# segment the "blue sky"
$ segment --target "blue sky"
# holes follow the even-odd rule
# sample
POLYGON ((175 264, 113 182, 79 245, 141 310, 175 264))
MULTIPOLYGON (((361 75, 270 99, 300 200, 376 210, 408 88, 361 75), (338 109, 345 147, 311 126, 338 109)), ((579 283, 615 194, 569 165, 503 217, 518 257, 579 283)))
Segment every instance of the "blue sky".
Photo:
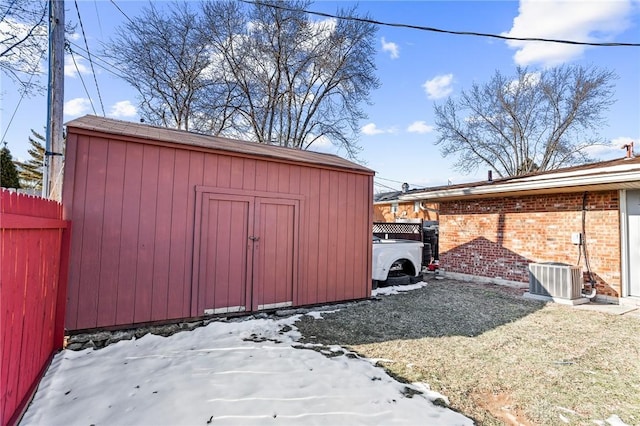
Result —
MULTIPOLYGON (((473 82, 488 82, 496 70, 509 75, 514 74, 516 65, 528 66, 533 70, 561 64, 595 65, 616 71, 616 102, 606 114, 608 125, 599 132, 611 144, 591 153, 597 158, 605 160, 624 156, 621 146, 631 140, 640 141, 640 47, 588 47, 543 43, 527 43, 515 44, 492 38, 442 34, 411 29, 379 26, 376 59, 381 87, 372 93, 372 105, 366 107, 368 118, 363 120, 359 142, 363 149, 360 156, 366 165, 376 171, 375 191, 398 189, 403 181, 414 187, 434 186, 485 179, 488 170, 479 170, 474 174, 464 175, 452 169, 454 158, 443 158, 434 143, 437 137, 434 127, 433 105, 470 88, 473 82)), ((529 1, 362 1, 357 8, 379 21, 433 27, 450 30, 599 42, 640 42, 640 0, 548 1, 529 1)), ((127 19, 110 0, 77 0, 89 48, 94 58, 95 77, 106 116, 125 120, 138 121, 135 92, 125 83, 101 67, 99 43, 108 41, 114 29, 127 19)), ((21 99, 10 79, 3 77, 1 83, 1 109, 0 132, 15 158, 27 158, 29 129, 43 131, 46 121, 46 95, 21 99)), ((67 58, 65 70, 65 121, 90 113, 103 114, 90 63, 76 55, 75 59, 86 86, 86 91, 71 58, 67 58)), ((147 2, 114 0, 128 17, 136 17, 147 2)), ((319 1, 308 9, 334 14, 338 5, 350 6, 354 3, 319 1)), ((74 1, 65 0, 67 22, 79 23, 74 1)), ((77 46, 85 46, 78 24, 78 33, 68 36, 77 46)))

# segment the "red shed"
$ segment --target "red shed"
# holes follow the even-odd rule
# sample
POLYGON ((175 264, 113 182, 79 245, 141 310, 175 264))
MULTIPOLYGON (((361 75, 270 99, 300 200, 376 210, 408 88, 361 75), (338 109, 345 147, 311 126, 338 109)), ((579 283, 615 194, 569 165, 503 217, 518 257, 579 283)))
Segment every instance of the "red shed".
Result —
POLYGON ((236 312, 247 312, 365 298, 371 295, 371 240, 373 171, 337 156, 215 137, 86 115, 67 124, 67 141, 63 193, 64 219, 73 221, 66 326, 70 331, 131 325, 236 312))

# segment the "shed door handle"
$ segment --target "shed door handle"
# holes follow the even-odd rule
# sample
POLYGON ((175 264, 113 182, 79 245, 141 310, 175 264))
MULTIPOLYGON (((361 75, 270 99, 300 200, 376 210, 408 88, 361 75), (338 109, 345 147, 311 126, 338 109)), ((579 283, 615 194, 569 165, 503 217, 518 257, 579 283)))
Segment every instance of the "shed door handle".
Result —
POLYGON ((261 238, 259 237, 253 236, 249 236, 249 239, 255 242, 256 241, 257 241, 261 238))

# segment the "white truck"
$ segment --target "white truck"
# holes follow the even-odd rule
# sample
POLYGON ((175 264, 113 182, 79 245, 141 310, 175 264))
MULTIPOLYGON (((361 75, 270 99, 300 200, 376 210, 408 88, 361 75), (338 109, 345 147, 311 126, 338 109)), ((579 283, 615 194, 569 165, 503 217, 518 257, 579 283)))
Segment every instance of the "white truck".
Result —
POLYGON ((418 282, 422 280, 422 265, 423 243, 419 241, 396 239, 384 239, 374 236, 373 239, 372 283, 374 289, 381 285, 400 285, 418 282))

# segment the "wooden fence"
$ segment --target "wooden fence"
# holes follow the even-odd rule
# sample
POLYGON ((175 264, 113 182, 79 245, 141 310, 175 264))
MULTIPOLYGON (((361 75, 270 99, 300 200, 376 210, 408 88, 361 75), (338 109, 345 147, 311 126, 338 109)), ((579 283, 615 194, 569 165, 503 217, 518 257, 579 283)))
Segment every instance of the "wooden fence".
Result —
POLYGON ((56 202, 36 197, 19 194, 2 189, 0 193, 0 366, 0 426, 13 425, 18 421, 36 389, 54 354, 63 347, 64 331, 64 317, 68 263, 70 226, 62 218, 62 205, 56 202))

